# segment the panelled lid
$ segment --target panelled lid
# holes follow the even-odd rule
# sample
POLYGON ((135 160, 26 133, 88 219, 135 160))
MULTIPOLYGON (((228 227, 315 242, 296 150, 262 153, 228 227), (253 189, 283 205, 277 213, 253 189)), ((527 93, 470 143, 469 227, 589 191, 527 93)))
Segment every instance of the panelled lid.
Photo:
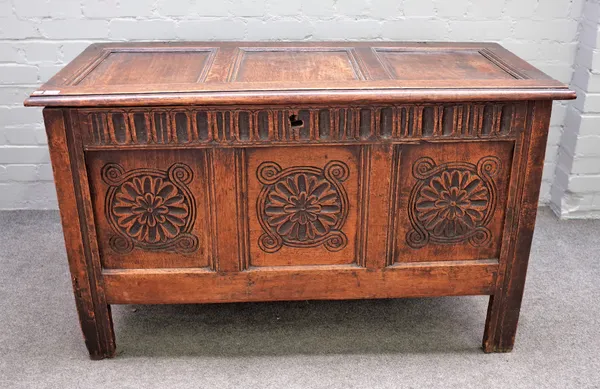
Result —
POLYGON ((485 43, 311 42, 221 42, 187 42, 183 43, 112 43, 92 45, 28 98, 24 104, 34 106, 109 106, 113 105, 244 104, 362 103, 494 100, 571 99, 576 95, 567 86, 551 78, 496 43, 485 43))

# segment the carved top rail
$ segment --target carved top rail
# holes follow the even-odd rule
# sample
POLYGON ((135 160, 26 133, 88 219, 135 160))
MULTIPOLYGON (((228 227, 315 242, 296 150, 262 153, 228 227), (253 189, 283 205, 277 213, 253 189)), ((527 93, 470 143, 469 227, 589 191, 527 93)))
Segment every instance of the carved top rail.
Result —
POLYGON ((331 106, 293 107, 174 107, 83 109, 79 111, 80 120, 84 125, 84 144, 91 148, 110 146, 141 147, 196 145, 239 145, 304 143, 356 143, 386 141, 400 141, 464 139, 513 139, 525 128, 526 102, 489 102, 485 103, 442 104, 418 104, 366 107, 331 106))

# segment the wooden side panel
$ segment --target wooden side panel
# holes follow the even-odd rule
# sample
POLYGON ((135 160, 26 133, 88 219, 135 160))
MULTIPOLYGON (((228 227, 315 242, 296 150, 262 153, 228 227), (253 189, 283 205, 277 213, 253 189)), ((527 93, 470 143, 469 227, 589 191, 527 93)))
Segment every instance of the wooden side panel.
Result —
POLYGON ((214 268, 212 250, 209 193, 212 184, 207 177, 207 152, 202 150, 163 150, 122 152, 114 151, 93 152, 87 153, 88 169, 91 183, 100 254, 104 268, 162 268, 179 267, 214 268))
POLYGON ((507 193, 514 142, 471 142, 467 143, 425 144, 402 146, 397 178, 396 208, 397 212, 392 235, 395 239, 395 246, 390 254, 394 260, 390 263, 439 260, 466 260, 490 258, 499 258, 502 238, 502 230, 507 200, 507 193))

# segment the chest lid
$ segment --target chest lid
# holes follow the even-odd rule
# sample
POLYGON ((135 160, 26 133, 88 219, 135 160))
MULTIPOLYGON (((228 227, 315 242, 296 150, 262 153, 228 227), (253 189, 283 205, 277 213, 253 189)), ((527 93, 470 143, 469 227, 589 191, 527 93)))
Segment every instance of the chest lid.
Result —
POLYGON ((28 98, 24 104, 34 106, 105 106, 174 105, 265 104, 372 103, 495 100, 575 99, 575 93, 497 44, 489 43, 307 42, 186 42, 182 43, 109 43, 92 45, 28 98))

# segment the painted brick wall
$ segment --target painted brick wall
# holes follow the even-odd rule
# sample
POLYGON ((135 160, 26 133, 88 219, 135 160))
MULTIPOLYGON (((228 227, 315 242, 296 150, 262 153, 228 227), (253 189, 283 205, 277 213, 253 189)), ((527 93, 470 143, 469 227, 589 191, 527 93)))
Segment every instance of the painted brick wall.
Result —
MULTIPOLYGON (((278 0, 209 1, 195 0, 0 0, 0 209, 25 208, 56 208, 56 202, 40 110, 22 107, 22 102, 28 93, 45 81, 92 42, 103 41, 156 40, 424 40, 449 41, 496 41, 562 82, 569 83, 572 78, 579 34, 580 18, 585 0, 278 0)), ((541 202, 549 201, 567 105, 563 103, 555 103, 545 168, 541 202)))
POLYGON ((579 43, 574 65, 574 73, 571 84, 578 94, 577 100, 568 106, 562 134, 559 144, 556 172, 551 191, 551 206, 558 215, 567 218, 600 218, 600 27, 600 2, 596 0, 586 0, 580 22, 579 43))

